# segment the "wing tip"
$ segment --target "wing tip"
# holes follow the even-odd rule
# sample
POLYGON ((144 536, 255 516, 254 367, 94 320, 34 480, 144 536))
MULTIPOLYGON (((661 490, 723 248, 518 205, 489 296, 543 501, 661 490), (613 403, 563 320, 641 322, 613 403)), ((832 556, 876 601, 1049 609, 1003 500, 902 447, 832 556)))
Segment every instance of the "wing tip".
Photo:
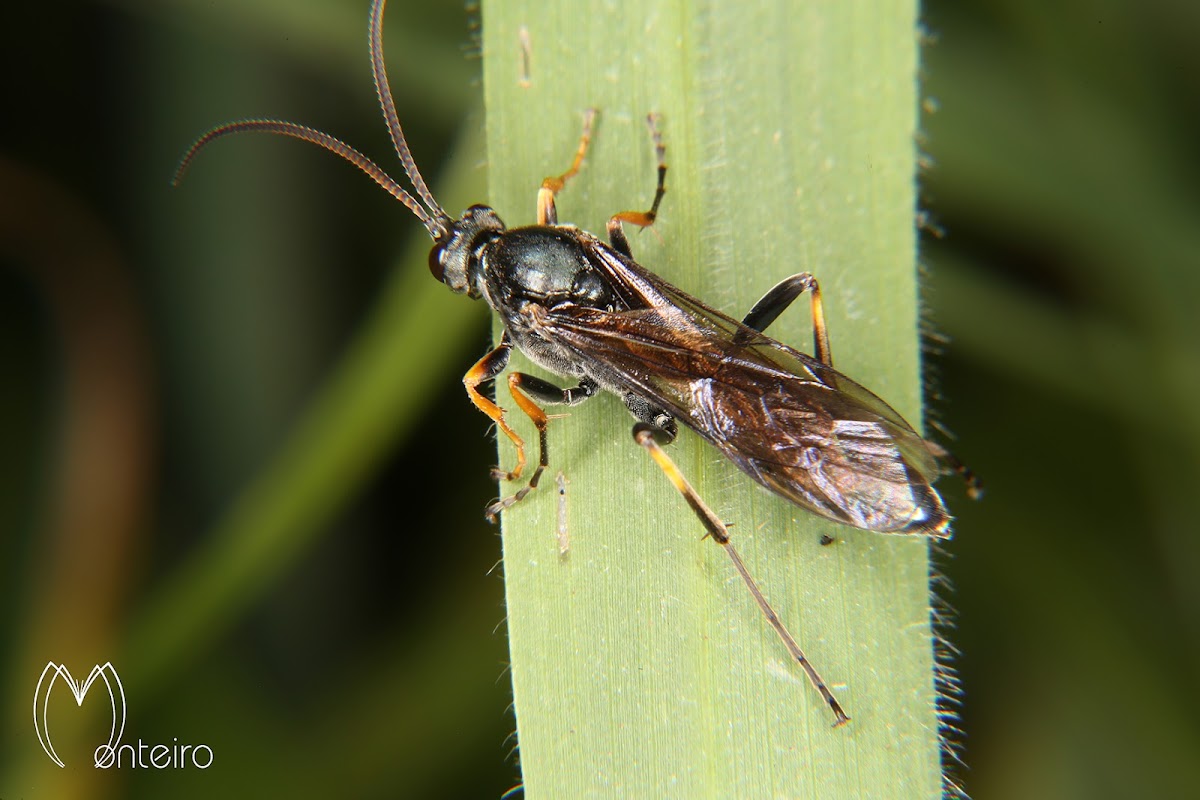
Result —
POLYGON ((914 484, 914 498, 916 510, 901 532, 924 535, 938 539, 949 539, 952 535, 951 526, 952 520, 939 494, 928 484, 919 486, 920 492, 914 484))

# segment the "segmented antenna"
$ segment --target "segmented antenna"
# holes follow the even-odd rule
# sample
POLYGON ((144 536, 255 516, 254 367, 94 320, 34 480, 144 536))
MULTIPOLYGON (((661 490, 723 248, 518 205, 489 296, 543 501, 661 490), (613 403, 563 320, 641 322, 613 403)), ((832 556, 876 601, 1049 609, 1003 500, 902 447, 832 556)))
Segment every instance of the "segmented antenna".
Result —
POLYGON ((407 207, 424 225, 432 238, 439 241, 448 234, 451 218, 437 203, 415 164, 402 131, 385 72, 382 45, 382 19, 386 0, 373 0, 370 17, 369 36, 373 72, 378 96, 390 135, 405 172, 412 183, 419 201, 369 158, 341 140, 305 125, 274 119, 251 119, 226 123, 209 131, 196 140, 183 157, 175 173, 172 184, 178 185, 197 154, 212 141, 233 134, 248 132, 260 132, 288 136, 314 144, 339 156, 357 167, 386 191, 407 207))
POLYGON ((406 174, 433 217, 443 224, 451 219, 434 199, 414 161, 402 130, 387 77, 384 59, 382 36, 383 13, 387 0, 373 0, 369 21, 369 42, 373 75, 378 98, 396 151, 406 174))

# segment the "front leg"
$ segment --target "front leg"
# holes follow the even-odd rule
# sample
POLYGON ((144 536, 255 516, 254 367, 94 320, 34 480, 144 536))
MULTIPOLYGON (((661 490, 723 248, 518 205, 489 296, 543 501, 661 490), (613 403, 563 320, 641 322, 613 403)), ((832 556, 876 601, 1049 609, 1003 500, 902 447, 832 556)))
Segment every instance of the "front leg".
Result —
MULTIPOLYGON (((509 374, 508 383, 510 393, 520 409, 531 419, 538 431, 539 437, 539 463, 528 483, 514 494, 490 504, 485 511, 485 515, 492 523, 500 512, 518 502, 537 486, 548 464, 548 449, 547 438, 548 418, 544 411, 532 398, 548 405, 576 405, 595 395, 598 390, 597 384, 589 378, 584 377, 576 387, 563 389, 543 379, 523 373, 516 372, 509 374)), ((492 476, 498 479, 514 480, 519 475, 495 469, 492 476)), ((519 466, 524 465, 524 453, 519 451, 519 466)))
POLYGON ((545 177, 537 195, 537 225, 557 225, 557 214, 555 200, 556 196, 565 186, 567 182, 579 172, 591 141, 593 124, 597 111, 593 108, 585 112, 584 127, 572 164, 565 173, 557 176, 545 177))
POLYGON ((667 170, 665 159, 665 147, 658 127, 659 115, 655 113, 649 113, 647 120, 655 150, 657 165, 657 181, 655 193, 650 209, 646 211, 627 211, 619 212, 609 219, 606 228, 613 248, 628 257, 632 258, 631 247, 623 229, 623 223, 628 223, 644 228, 651 226, 656 221, 658 209, 665 193, 665 177, 667 170))

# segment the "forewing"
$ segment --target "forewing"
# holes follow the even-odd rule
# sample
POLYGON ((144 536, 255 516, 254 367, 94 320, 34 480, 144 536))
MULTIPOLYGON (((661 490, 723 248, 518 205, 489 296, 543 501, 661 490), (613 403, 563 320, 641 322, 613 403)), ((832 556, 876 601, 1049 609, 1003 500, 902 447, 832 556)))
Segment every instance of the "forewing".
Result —
POLYGON ((941 524, 946 512, 929 485, 938 465, 923 441, 896 411, 863 387, 811 357, 745 327, 642 270, 632 277, 654 290, 647 307, 613 312, 565 305, 547 312, 539 324, 548 338, 575 351, 602 382, 634 393, 662 408, 699 433, 762 485, 828 518, 867 529, 924 531, 941 524))

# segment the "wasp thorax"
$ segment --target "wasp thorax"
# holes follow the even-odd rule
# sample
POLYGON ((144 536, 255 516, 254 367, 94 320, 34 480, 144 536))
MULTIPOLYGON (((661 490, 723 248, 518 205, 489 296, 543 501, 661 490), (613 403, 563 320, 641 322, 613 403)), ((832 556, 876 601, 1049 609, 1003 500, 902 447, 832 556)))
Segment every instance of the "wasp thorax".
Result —
POLYGON ((531 226, 510 230, 488 247, 483 261, 485 278, 492 290, 491 295, 502 303, 516 307, 523 301, 532 301, 551 308, 563 303, 602 308, 611 303, 612 290, 608 282, 598 274, 578 233, 572 229, 564 227, 531 226))

